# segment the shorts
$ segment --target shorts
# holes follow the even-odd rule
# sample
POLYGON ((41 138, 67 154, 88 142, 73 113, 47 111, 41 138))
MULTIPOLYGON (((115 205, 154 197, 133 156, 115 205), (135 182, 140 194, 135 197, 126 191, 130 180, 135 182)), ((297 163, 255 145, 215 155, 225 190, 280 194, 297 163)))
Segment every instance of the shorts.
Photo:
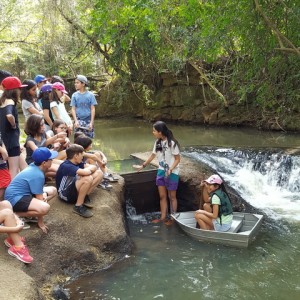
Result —
POLYGON ((16 212, 27 212, 30 204, 33 198, 33 195, 24 195, 13 207, 13 211, 16 212))
POLYGON ((10 183, 11 181, 11 177, 9 171, 7 169, 3 169, 1 170, 0 171, 0 189, 6 188, 10 183))
POLYGON ((91 138, 94 138, 94 128, 91 130, 87 129, 90 123, 90 120, 86 121, 87 120, 82 120, 78 119, 79 127, 75 128, 77 127, 74 128, 74 133, 77 132, 81 132, 85 134, 87 136, 91 138))
POLYGON ((160 168, 157 172, 156 181, 156 185, 159 186, 165 186, 167 190, 172 191, 176 191, 178 187, 179 179, 179 175, 172 173, 167 177, 165 177, 165 173, 164 170, 160 170, 160 168))
POLYGON ((60 199, 68 203, 72 203, 73 204, 77 202, 78 194, 78 192, 76 186, 76 178, 74 178, 73 182, 69 185, 68 186, 65 190, 59 191, 59 195, 60 199))
POLYGON ((15 157, 20 156, 21 153, 20 148, 18 145, 17 147, 9 148, 7 148, 7 152, 9 157, 15 157))
POLYGON ((226 232, 229 230, 230 230, 232 222, 228 224, 222 224, 222 225, 219 223, 214 219, 212 221, 215 231, 226 232))

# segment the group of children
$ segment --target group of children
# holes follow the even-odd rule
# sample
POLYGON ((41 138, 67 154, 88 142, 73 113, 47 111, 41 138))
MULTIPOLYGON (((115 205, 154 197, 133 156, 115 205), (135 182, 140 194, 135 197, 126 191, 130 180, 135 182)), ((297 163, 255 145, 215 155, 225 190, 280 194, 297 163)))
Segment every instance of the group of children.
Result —
MULTIPOLYGON (((25 244, 25 239, 19 236, 19 232, 25 225, 18 217, 26 217, 36 221, 38 226, 43 232, 47 233, 48 229, 43 219, 50 209, 48 201, 58 194, 59 198, 63 201, 74 204, 73 212, 87 218, 94 215, 90 209, 94 206, 89 196, 98 185, 107 190, 112 187, 108 182, 117 180, 108 171, 106 166, 107 160, 102 152, 90 152, 94 135, 94 125, 96 100, 93 94, 86 89, 88 82, 86 76, 78 75, 75 80, 75 87, 77 91, 73 94, 70 101, 74 126, 64 106, 64 102, 69 98, 62 81, 58 76, 53 76, 50 84, 43 75, 37 75, 34 80, 26 80, 22 83, 18 78, 0 70, 0 83, 3 91, 0 97, 0 130, 1 134, 0 149, 0 217, 0 232, 6 232, 9 236, 4 242, 9 248, 8 253, 26 263, 31 263, 32 259, 25 244), (19 139, 20 133, 17 109, 17 104, 22 94, 22 109, 26 120, 25 131, 27 138, 25 142, 26 154, 26 161, 21 154, 19 139), (45 179, 49 176, 55 178, 56 187, 50 186, 45 186, 45 179), (75 130, 73 145, 68 137, 75 130)), ((168 218, 168 205, 172 214, 177 211, 177 200, 176 193, 179 181, 179 172, 180 154, 179 143, 174 137, 172 132, 163 121, 157 121, 153 126, 153 133, 155 140, 151 156, 140 166, 136 166, 139 172, 157 156, 159 164, 156 179, 156 183, 159 193, 161 214, 159 219, 153 219, 153 223, 163 222, 167 225, 172 224, 172 220, 168 218)), ((214 175, 200 184, 207 195, 203 209, 195 211, 195 218, 201 229, 224 231, 229 230, 232 220, 232 208, 227 194, 223 187, 223 181, 218 175, 214 175)))
POLYGON ((5 71, 0 70, 0 176, 0 232, 10 235, 4 242, 9 248, 8 253, 25 263, 31 263, 33 259, 29 254, 25 241, 18 233, 24 228, 24 220, 19 219, 24 217, 27 221, 36 222, 38 226, 43 232, 47 234, 48 228, 43 219, 50 209, 48 201, 58 194, 61 200, 74 204, 73 212, 83 217, 91 217, 93 204, 89 196, 97 186, 108 190, 112 187, 109 182, 118 181, 113 175, 108 173, 106 156, 100 151, 90 152, 94 135, 94 124, 96 99, 93 94, 86 89, 88 82, 86 76, 78 75, 75 80, 75 87, 77 91, 69 99, 75 126, 65 109, 64 103, 68 97, 61 78, 53 76, 50 83, 43 75, 37 75, 34 80, 24 80, 23 83, 16 77, 5 71), (21 152, 20 139, 20 132, 17 107, 18 101, 22 99, 22 108, 25 118, 25 132, 27 136, 24 146, 26 150, 26 157, 21 152), (45 179, 55 178, 56 186, 45 186, 45 179), (75 144, 72 144, 69 137, 74 129, 75 144))

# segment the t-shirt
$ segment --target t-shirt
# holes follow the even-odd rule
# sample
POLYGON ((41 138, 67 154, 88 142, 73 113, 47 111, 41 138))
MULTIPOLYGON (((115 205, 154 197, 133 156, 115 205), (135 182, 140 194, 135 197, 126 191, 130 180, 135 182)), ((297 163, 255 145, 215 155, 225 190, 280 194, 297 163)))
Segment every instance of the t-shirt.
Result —
MULTIPOLYGON (((229 224, 231 223, 233 218, 233 214, 229 214, 231 215, 223 215, 221 216, 222 220, 222 224, 229 224)), ((215 194, 214 194, 211 199, 211 204, 214 205, 219 205, 219 206, 221 205, 221 201, 219 197, 215 194)), ((220 218, 218 218, 217 217, 216 222, 220 224, 220 218)))
POLYGON ((27 142, 29 141, 33 141, 36 146, 39 147, 45 147, 45 146, 47 139, 46 133, 42 133, 41 136, 41 141, 36 140, 35 138, 30 135, 28 135, 25 142, 26 154, 26 160, 27 164, 29 164, 33 162, 32 155, 34 150, 33 150, 28 146, 27 142))
POLYGON ((25 119, 26 121, 31 114, 32 116, 32 113, 28 110, 32 107, 38 110, 38 111, 42 111, 42 110, 39 104, 37 103, 33 103, 25 99, 23 99, 22 102, 22 110, 25 117, 25 119))
POLYGON ((56 175, 56 186, 58 190, 59 195, 61 196, 61 192, 63 191, 73 182, 77 175, 76 173, 79 168, 83 169, 84 168, 84 164, 82 161, 81 163, 77 165, 72 163, 70 160, 67 160, 62 163, 61 164, 58 169, 56 175))
MULTIPOLYGON (((41 99, 39 100, 40 106, 41 106, 43 110, 49 110, 49 116, 52 122, 53 122, 54 118, 53 120, 53 117, 50 106, 50 101, 46 99, 41 99)), ((45 119, 45 124, 48 125, 49 125, 47 121, 45 119)))
MULTIPOLYGON (((157 151, 156 153, 156 147, 158 140, 154 143, 153 152, 155 154, 156 154, 159 165, 159 170, 164 170, 164 166, 167 164, 170 168, 173 164, 175 160, 175 155, 179 155, 180 151, 178 146, 177 144, 174 148, 175 142, 171 140, 171 147, 169 147, 168 142, 167 140, 163 141, 161 141, 162 151, 157 151)), ((174 169, 172 172, 173 173, 178 175, 179 173, 179 163, 174 169)))
MULTIPOLYGON (((57 107, 58 112, 61 120, 62 120, 69 126, 73 125, 72 124, 72 121, 68 113, 67 112, 64 104, 60 102, 58 104, 56 101, 52 101, 50 104, 51 112, 53 108, 53 107, 57 107)), ((52 113, 53 118, 56 119, 55 115, 56 114, 52 113)))
POLYGON ((5 145, 7 150, 17 147, 20 147, 19 140, 20 132, 18 118, 18 113, 16 105, 15 105, 13 100, 9 99, 6 99, 4 103, 1 105, 0 110, 0 129, 1 135, 3 142, 5 145), (7 115, 13 115, 15 119, 16 128, 12 128, 11 124, 10 123, 7 119, 7 115))
POLYGON ((91 106, 93 106, 97 105, 97 102, 95 97, 93 93, 89 91, 85 91, 84 93, 80 93, 79 90, 72 95, 71 100, 70 106, 76 108, 76 117, 80 120, 86 120, 88 123, 91 119, 91 106))
POLYGON ((27 167, 15 176, 9 185, 6 189, 4 198, 10 202, 13 206, 24 196, 28 195, 32 195, 43 194, 43 188, 45 181, 45 176, 39 167, 32 163, 27 167))

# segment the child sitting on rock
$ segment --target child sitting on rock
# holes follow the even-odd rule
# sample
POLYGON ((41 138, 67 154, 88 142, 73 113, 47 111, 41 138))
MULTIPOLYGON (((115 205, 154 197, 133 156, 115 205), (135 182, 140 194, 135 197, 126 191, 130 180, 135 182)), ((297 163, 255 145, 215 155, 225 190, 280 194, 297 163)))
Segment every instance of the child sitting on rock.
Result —
POLYGON ((33 258, 29 254, 28 248, 25 244, 25 238, 21 237, 19 233, 23 228, 24 224, 21 221, 13 212, 11 204, 7 201, 0 201, 0 224, 3 224, 0 227, 0 233, 4 233, 8 234, 8 238, 5 239, 4 242, 7 247, 9 247, 8 252, 10 255, 15 257, 19 260, 27 264, 32 262, 33 258))
POLYGON ((83 161, 83 154, 84 150, 82 146, 73 144, 66 150, 67 160, 62 163, 57 170, 56 179, 56 184, 59 196, 62 201, 75 204, 73 212, 87 218, 93 216, 93 213, 87 208, 92 208, 93 206, 89 197, 96 187, 101 181, 103 177, 102 172, 94 165, 85 164, 83 161))

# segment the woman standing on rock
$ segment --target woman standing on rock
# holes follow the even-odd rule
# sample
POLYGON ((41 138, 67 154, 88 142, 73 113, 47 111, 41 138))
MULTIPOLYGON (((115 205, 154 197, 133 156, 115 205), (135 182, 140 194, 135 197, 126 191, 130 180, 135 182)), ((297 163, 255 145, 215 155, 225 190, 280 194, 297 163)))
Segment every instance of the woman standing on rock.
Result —
POLYGON ((178 187, 179 177, 179 170, 180 154, 179 143, 174 137, 172 132, 163 121, 157 121, 153 126, 153 135, 157 140, 155 141, 152 153, 148 159, 141 166, 137 166, 137 171, 139 171, 146 167, 156 156, 159 164, 156 179, 156 184, 158 188, 160 199, 160 205, 161 215, 160 219, 156 219, 152 220, 152 223, 158 223, 163 222, 167 225, 172 225, 172 219, 167 219, 168 205, 168 197, 170 201, 170 209, 171 213, 177 212, 177 201, 176 192, 178 187))

